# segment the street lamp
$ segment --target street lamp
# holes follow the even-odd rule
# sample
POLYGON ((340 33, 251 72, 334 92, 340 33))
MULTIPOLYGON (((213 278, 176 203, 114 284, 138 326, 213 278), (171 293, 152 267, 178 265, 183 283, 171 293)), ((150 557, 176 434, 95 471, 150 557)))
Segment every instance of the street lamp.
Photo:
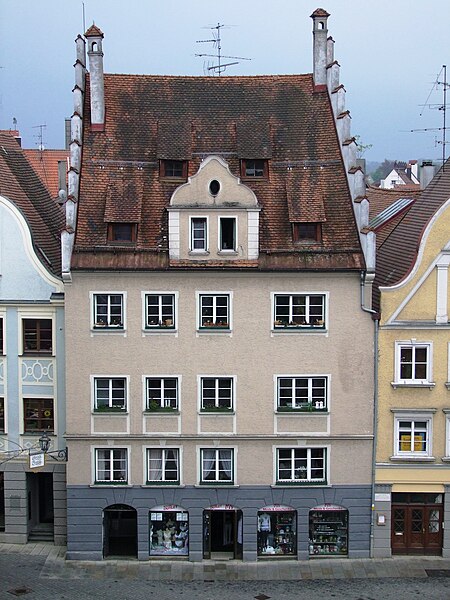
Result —
POLYGON ((39 444, 42 451, 46 454, 49 450, 51 441, 49 436, 48 436, 47 432, 44 432, 42 436, 39 439, 39 444))

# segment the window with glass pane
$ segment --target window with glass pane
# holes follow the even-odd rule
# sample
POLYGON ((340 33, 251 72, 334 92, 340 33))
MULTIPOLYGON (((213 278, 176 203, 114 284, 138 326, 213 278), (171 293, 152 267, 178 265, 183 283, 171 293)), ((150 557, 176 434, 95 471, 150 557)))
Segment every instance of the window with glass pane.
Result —
POLYGON ((177 378, 146 378, 147 402, 146 406, 147 410, 154 410, 156 411, 166 409, 178 410, 178 382, 177 378))
POLYGON ((207 251, 207 218, 191 218, 191 250, 198 250, 207 251))
POLYGON ((413 381, 417 380, 423 381, 428 379, 428 346, 401 346, 400 351, 400 379, 406 381, 413 381))
POLYGON ((158 328, 175 328, 175 294, 148 294, 146 297, 146 327, 151 329, 158 328))
POLYGON ((3 354, 4 352, 4 342, 3 323, 3 318, 0 318, 0 354, 3 354))
POLYGON ((242 161, 242 176, 247 177, 263 177, 267 176, 267 161, 263 159, 247 159, 242 161))
POLYGON ((277 452, 277 482, 293 482, 297 483, 320 482, 325 482, 326 478, 326 449, 322 448, 280 448, 277 452))
POLYGON ((160 164, 160 173, 161 177, 180 178, 186 178, 187 174, 187 161, 177 160, 162 160, 160 164))
POLYGON ((428 454, 429 420, 398 420, 397 424, 398 428, 398 437, 397 450, 399 454, 406 453, 410 454, 415 453, 428 454))
POLYGON ((94 328, 101 328, 105 327, 118 328, 123 328, 123 294, 94 294, 94 328))
POLYGON ((177 449, 164 448, 164 449, 147 449, 148 479, 148 483, 170 483, 175 484, 179 483, 179 450, 177 449))
POLYGON ((95 409, 100 411, 117 410, 122 411, 126 410, 126 378, 95 378, 94 382, 95 394, 95 401, 94 405, 95 409))
POLYGON ((96 483, 102 483, 127 484, 127 449, 96 449, 96 483))
POLYGON ((50 353, 52 350, 52 319, 23 319, 23 345, 24 353, 50 353))
POLYGON ((225 378, 201 378, 201 409, 205 411, 223 410, 228 411, 233 410, 233 382, 232 378, 229 377, 225 378))
POLYGON ((136 237, 137 225, 134 223, 110 223, 108 226, 108 232, 107 234, 109 242, 136 242, 136 237))
POLYGON ((275 301, 274 328, 293 327, 325 327, 325 296, 321 295, 284 295, 280 294, 275 296, 275 301))
POLYGON ((29 398, 24 398, 24 431, 27 432, 54 431, 54 426, 53 399, 29 398))
POLYGON ((233 483, 233 449, 201 449, 201 483, 208 483, 213 482, 218 483, 233 483))
POLYGON ((220 227, 220 231, 219 250, 224 251, 230 250, 232 251, 236 249, 236 218, 219 218, 220 227))
POLYGON ((280 377, 278 380, 278 408, 287 410, 291 409, 295 409, 317 411, 322 411, 327 409, 327 377, 280 377))
POLYGON ((230 327, 229 320, 229 295, 200 295, 200 327, 219 327, 228 328, 230 327))

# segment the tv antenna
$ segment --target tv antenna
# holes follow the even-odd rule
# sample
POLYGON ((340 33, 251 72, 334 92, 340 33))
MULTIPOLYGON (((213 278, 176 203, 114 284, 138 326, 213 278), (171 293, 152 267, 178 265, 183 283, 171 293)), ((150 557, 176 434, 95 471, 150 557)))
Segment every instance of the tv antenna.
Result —
POLYGON ((196 43, 212 43, 213 47, 217 49, 217 54, 213 54, 199 53, 194 55, 198 57, 209 57, 216 58, 218 64, 207 65, 205 68, 208 73, 214 75, 216 74, 220 76, 226 69, 227 67, 238 64, 242 60, 251 60, 250 58, 222 55, 221 52, 221 34, 220 30, 226 26, 219 23, 215 26, 207 27, 213 31, 212 38, 214 39, 202 40, 197 40, 196 43), (222 58, 229 59, 237 59, 236 61, 227 63, 222 63, 222 58))
POLYGON ((42 125, 33 126, 33 128, 38 129, 39 129, 39 131, 36 136, 33 136, 38 138, 38 148, 41 152, 42 151, 44 150, 43 135, 44 129, 48 126, 45 124, 40 124, 42 125))
POLYGON ((422 110, 419 115, 422 116, 425 107, 436 110, 436 109, 442 111, 443 119, 443 123, 442 127, 434 128, 413 129, 409 132, 417 132, 442 131, 442 139, 438 140, 436 136, 435 143, 442 145, 442 170, 445 170, 446 152, 446 147, 447 143, 446 138, 446 132, 448 128, 446 125, 447 95, 447 91, 450 87, 450 85, 447 81, 447 68, 444 64, 432 85, 432 87, 426 101, 422 106, 422 110), (434 90, 438 90, 440 85, 442 87, 443 99, 442 103, 429 103, 430 97, 434 90))

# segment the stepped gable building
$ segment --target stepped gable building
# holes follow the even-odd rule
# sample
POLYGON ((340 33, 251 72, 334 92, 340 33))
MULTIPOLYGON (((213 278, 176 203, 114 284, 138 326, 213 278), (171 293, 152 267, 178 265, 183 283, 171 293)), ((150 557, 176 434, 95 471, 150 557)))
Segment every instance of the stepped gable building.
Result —
POLYGON ((53 451, 65 448, 65 397, 63 284, 61 276, 61 254, 60 237, 64 222, 64 213, 53 200, 28 162, 23 151, 10 132, 0 132, 0 405, 0 542, 25 543, 30 540, 51 540, 58 544, 66 543, 65 468, 64 453, 59 456, 53 451), (49 438, 50 452, 44 465, 34 469, 29 457, 40 451, 39 438, 44 435, 49 438))
POLYGON ((62 237, 64 277, 66 288, 67 368, 67 439, 71 458, 68 471, 68 559, 98 559, 123 554, 143 560, 175 556, 194 561, 219 557, 252 561, 262 558, 325 556, 368 556, 371 516, 373 429, 373 327, 370 312, 371 287, 374 274, 374 234, 364 232, 369 218, 363 172, 356 166, 356 144, 350 133, 350 116, 327 28, 328 13, 320 8, 313 13, 313 74, 297 75, 202 77, 103 74, 103 32, 95 25, 76 40, 77 53, 66 222, 62 237), (86 73, 86 44, 90 69, 86 73))
POLYGON ((374 556, 387 557, 393 554, 449 555, 450 534, 444 530, 443 524, 450 510, 449 477, 450 454, 449 357, 448 276, 450 239, 450 165, 448 161, 423 191, 414 197, 399 198, 371 220, 369 227, 378 228, 377 239, 377 270, 374 289, 380 290, 374 295, 374 304, 381 311, 379 337, 378 416, 377 450, 376 454, 374 556))

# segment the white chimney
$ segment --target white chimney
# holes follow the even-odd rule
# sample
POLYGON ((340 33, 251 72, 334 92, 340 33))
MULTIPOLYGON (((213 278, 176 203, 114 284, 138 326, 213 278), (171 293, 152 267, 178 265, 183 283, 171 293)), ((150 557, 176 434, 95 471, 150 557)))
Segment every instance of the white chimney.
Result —
POLYGON ((98 27, 92 25, 85 34, 87 40, 88 48, 90 83, 91 122, 91 131, 104 131, 105 123, 104 77, 103 70, 103 61, 102 42, 104 35, 98 27))
POLYGON ((432 161, 423 161, 421 166, 420 177, 420 187, 422 190, 426 188, 434 177, 435 171, 432 161))
POLYGON ((327 36, 327 19, 330 15, 324 9, 318 8, 312 13, 311 17, 313 20, 313 73, 315 90, 319 91, 326 90, 327 78, 327 54, 331 51, 328 49, 327 36))

